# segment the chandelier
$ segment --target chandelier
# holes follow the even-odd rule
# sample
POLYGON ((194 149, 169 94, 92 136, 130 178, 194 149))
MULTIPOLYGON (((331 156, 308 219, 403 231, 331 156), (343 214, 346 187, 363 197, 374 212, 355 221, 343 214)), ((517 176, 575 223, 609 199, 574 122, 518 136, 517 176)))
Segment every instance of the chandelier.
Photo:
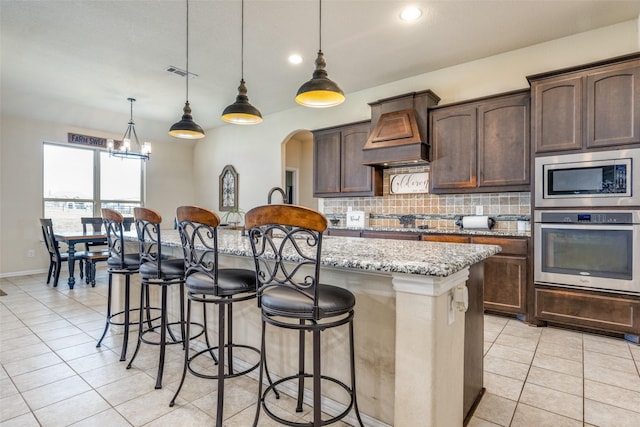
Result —
POLYGON ((124 133, 122 141, 116 147, 116 142, 112 139, 107 139, 107 146, 110 156, 124 158, 137 158, 145 161, 150 158, 151 148, 151 144, 147 142, 140 144, 135 128, 135 124, 133 120, 132 112, 133 108, 133 103, 137 100, 133 98, 128 98, 130 105, 130 118, 127 129, 124 133), (131 148, 132 136, 135 143, 135 147, 131 148))

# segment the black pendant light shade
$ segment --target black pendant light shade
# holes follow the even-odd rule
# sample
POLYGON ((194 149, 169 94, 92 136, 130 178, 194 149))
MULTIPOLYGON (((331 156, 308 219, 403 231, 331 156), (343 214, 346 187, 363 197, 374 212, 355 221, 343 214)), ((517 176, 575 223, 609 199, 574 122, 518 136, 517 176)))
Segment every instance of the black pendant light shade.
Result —
POLYGON ((184 139, 198 139, 203 138, 205 134, 202 128, 198 124, 194 122, 191 114, 191 110, 189 102, 189 60, 189 1, 186 0, 186 72, 185 76, 186 86, 186 100, 182 117, 180 121, 172 125, 169 131, 169 135, 184 139))
POLYGON ((299 88, 295 98, 296 102, 304 106, 315 108, 322 108, 335 106, 344 102, 345 98, 344 93, 337 84, 328 78, 328 74, 326 70, 326 64, 322 50, 322 0, 319 0, 319 48, 315 64, 315 69, 311 79, 305 83, 299 88))
POLYGON ((190 105, 188 101, 186 101, 183 111, 184 113, 180 121, 172 125, 169 132, 169 135, 184 139, 199 139, 205 136, 203 129, 199 125, 193 121, 190 105))
POLYGON ((331 107, 341 104, 345 99, 344 93, 336 83, 328 78, 328 74, 326 70, 326 63, 322 51, 319 49, 315 63, 316 67, 312 75, 312 79, 303 84, 299 89, 296 96, 296 102, 302 105, 315 108, 331 107))
POLYGON ((242 0, 241 5, 241 77, 240 84, 238 88, 238 94, 234 103, 225 108, 221 117, 224 121, 235 124, 240 124, 244 125, 257 124, 263 121, 262 116, 257 108, 250 104, 247 94, 247 90, 244 79, 244 0, 242 0))
POLYGON ((238 89, 238 94, 234 103, 225 108, 222 115, 222 119, 227 122, 237 124, 256 124, 263 121, 260 111, 250 103, 247 94, 247 90, 244 79, 241 79, 238 89))

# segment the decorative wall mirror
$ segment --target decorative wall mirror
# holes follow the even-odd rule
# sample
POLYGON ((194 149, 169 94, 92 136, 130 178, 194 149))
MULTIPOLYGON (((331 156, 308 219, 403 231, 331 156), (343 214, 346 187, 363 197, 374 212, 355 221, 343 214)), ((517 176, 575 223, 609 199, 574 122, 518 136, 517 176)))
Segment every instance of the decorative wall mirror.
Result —
POLYGON ((233 166, 231 165, 226 165, 223 169, 219 177, 219 211, 230 211, 238 209, 238 175, 233 166))

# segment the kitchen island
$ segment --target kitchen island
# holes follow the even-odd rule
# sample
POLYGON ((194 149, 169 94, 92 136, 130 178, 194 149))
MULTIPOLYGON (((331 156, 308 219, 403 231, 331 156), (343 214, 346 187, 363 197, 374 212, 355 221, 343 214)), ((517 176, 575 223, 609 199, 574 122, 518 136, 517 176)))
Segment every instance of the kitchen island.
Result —
MULTIPOLYGON (((462 426, 464 417, 463 394, 465 358, 465 329, 466 285, 470 272, 482 265, 483 260, 500 251, 500 246, 355 238, 326 236, 323 242, 321 281, 347 288, 356 295, 355 333, 357 386, 359 407, 367 426, 415 427, 420 426, 462 426)), ((240 230, 219 230, 220 266, 253 268, 250 243, 240 230)), ((254 300, 236 309, 235 336, 248 342, 259 343, 260 316, 254 300)), ((341 335, 345 331, 337 331, 322 344, 331 348, 323 354, 323 365, 328 375, 344 377, 346 373, 341 364, 347 350, 341 335)), ((181 244, 176 230, 163 230, 163 251, 181 258, 181 244)), ((270 339, 267 354, 282 353, 288 348, 295 350, 297 335, 270 339)), ((340 394, 327 389, 326 412, 341 411, 340 394)), ((276 376, 293 366, 270 364, 270 372, 276 376)))

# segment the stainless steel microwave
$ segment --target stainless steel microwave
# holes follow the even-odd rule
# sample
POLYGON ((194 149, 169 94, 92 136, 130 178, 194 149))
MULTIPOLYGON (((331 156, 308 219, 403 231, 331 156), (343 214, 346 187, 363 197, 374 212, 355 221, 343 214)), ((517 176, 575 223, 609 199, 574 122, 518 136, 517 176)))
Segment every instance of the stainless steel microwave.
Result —
POLYGON ((640 149, 619 150, 561 155, 540 157, 535 158, 535 207, 544 207, 635 206, 640 206, 640 149))

